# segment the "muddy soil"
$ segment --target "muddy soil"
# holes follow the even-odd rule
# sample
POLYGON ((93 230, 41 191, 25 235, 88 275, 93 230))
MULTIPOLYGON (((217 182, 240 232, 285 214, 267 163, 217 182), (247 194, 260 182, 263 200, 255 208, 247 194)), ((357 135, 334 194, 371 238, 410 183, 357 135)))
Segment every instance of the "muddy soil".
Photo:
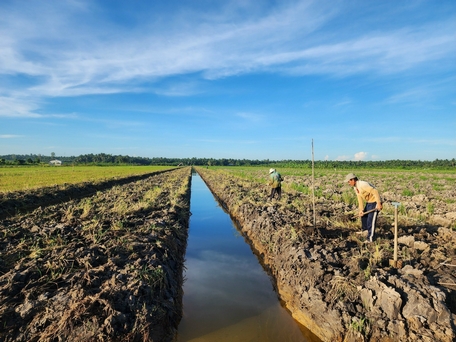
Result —
MULTIPOLYGON (((252 244, 273 277, 278 293, 296 319, 325 341, 455 341, 456 287, 456 233, 452 228, 455 222, 451 215, 447 215, 453 208, 453 200, 445 201, 441 194, 426 193, 426 200, 420 196, 414 201, 409 196, 405 208, 424 208, 424 214, 401 216, 398 225, 399 238, 397 263, 391 263, 394 258, 394 215, 387 211, 379 215, 375 241, 367 244, 364 237, 356 234, 360 227, 359 219, 353 217, 357 205, 334 200, 330 198, 342 198, 344 189, 332 186, 339 181, 331 180, 331 196, 320 196, 315 203, 316 226, 313 225, 313 206, 311 196, 289 190, 283 194, 281 200, 267 200, 270 191, 267 187, 220 170, 198 168, 197 170, 252 244), (449 211, 431 212, 429 205, 440 201, 450 207, 449 211)), ((390 193, 383 194, 388 209, 388 202, 399 199, 404 183, 396 182, 397 188, 389 187, 390 193)), ((308 178, 286 177, 285 182, 310 183, 308 178)))
POLYGON ((9 214, 0 223, 0 341, 173 341, 182 313, 182 272, 188 229, 191 172, 189 167, 133 179, 113 181, 99 186, 71 186, 72 192, 44 191, 42 196, 35 192, 9 194, 10 199, 3 199, 0 209, 9 214), (38 208, 28 214, 11 216, 11 211, 23 211, 30 207, 29 203, 38 208), (49 205, 49 198, 58 198, 61 204, 49 205), (22 200, 27 204, 17 209, 14 205, 22 200))

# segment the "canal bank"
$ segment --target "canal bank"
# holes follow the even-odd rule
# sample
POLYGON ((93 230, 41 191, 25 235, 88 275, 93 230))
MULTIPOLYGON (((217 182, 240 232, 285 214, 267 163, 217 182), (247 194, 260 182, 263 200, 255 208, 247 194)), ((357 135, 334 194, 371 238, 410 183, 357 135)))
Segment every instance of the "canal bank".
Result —
MULTIPOLYGON (((273 276, 278 293, 295 318, 324 341, 377 341, 386 342, 397 341, 410 342, 419 340, 453 342, 455 335, 452 297, 438 282, 438 273, 429 273, 421 267, 427 263, 430 272, 436 267, 428 261, 440 251, 436 248, 415 253, 412 246, 404 247, 402 251, 415 254, 416 261, 412 260, 400 270, 387 265, 391 255, 390 225, 386 224, 378 225, 376 243, 365 244, 355 232, 341 225, 340 203, 323 197, 316 201, 316 228, 312 227, 312 202, 310 196, 294 191, 286 191, 280 200, 268 201, 269 188, 255 179, 234 174, 231 170, 196 168, 211 190, 235 220, 273 276)), ((430 246, 436 242, 446 247, 447 257, 454 254, 450 241, 454 241, 454 233, 442 227, 426 226, 412 226, 403 228, 400 232, 412 240, 418 238, 430 246)))
POLYGON ((183 306, 183 317, 178 329, 177 341, 275 341, 306 342, 315 341, 310 333, 293 319, 290 314, 280 303, 269 276, 264 270, 248 244, 236 228, 230 217, 217 202, 199 175, 194 174, 192 178, 191 200, 190 209, 192 214, 190 220, 189 235, 186 254, 183 306))

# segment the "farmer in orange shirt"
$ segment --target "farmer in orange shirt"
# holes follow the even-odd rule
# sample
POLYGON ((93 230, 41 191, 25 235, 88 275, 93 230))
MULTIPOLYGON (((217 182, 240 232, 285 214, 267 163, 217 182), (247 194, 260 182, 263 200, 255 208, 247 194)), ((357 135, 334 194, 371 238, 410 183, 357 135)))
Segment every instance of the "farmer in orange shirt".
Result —
POLYGON ((382 202, 378 190, 371 184, 365 181, 359 180, 355 174, 351 173, 346 176, 345 180, 349 185, 353 187, 357 197, 359 208, 359 216, 361 217, 362 225, 362 233, 367 232, 367 242, 372 242, 375 232, 376 219, 379 211, 382 210, 382 202))

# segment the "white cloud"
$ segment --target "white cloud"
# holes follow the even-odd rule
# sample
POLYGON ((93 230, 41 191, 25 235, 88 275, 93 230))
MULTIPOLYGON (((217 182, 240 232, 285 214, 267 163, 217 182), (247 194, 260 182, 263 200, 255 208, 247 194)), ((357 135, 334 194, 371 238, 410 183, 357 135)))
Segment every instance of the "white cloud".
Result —
POLYGON ((366 152, 357 152, 359 153, 355 153, 354 158, 355 161, 359 161, 363 160, 367 157, 368 153, 366 152))
POLYGON ((342 156, 339 156, 334 160, 339 161, 345 161, 350 159, 350 156, 344 155, 340 155, 342 156))

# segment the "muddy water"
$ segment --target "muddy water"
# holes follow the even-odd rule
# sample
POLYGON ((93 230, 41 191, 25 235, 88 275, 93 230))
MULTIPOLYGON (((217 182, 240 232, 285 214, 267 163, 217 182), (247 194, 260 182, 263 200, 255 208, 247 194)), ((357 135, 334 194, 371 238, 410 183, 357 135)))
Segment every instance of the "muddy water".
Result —
POLYGON ((230 218, 218 204, 207 187, 198 175, 192 175, 190 230, 186 255, 184 293, 183 303, 184 307, 183 318, 178 329, 178 342, 189 341, 195 342, 254 341, 271 341, 309 342, 313 340, 304 327, 300 326, 280 304, 269 277, 265 272, 243 237, 239 234, 230 218))

